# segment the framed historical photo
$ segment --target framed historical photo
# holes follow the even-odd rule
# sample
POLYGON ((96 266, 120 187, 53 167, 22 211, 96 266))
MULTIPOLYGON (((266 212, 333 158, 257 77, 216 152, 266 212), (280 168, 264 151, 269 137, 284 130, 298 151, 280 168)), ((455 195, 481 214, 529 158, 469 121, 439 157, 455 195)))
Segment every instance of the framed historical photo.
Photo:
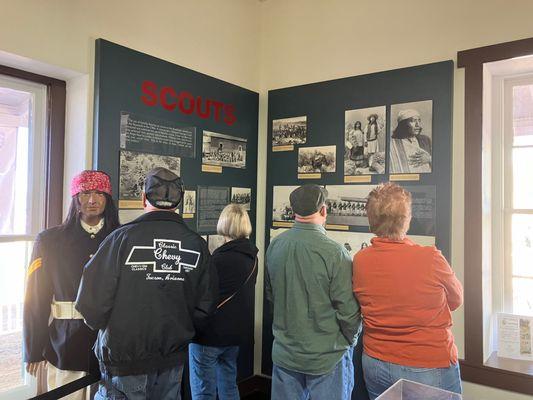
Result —
POLYGON ((298 150, 298 164, 297 168, 298 176, 301 179, 311 178, 314 179, 319 179, 323 173, 334 173, 336 170, 336 147, 334 144, 329 146, 305 147, 300 147, 298 150))
MULTIPOLYGON (((344 160, 344 173, 345 177, 377 174, 384 174, 386 167, 386 106, 380 106, 378 107, 350 110, 345 111, 345 137, 344 160)), ((350 181, 345 178, 345 182, 350 181)))
POLYGON ((433 141, 432 132, 433 102, 430 100, 398 104, 391 105, 390 152, 390 166, 389 170, 390 174, 421 174, 433 172, 432 151, 432 145, 433 141))
POLYGON ((272 216, 273 226, 282 227, 290 227, 294 221, 295 217, 290 202, 289 197, 291 192, 299 186, 273 186, 273 197, 272 216))
POLYGON ((196 191, 194 190, 186 190, 184 191, 183 200, 183 218, 193 218, 193 217, 196 212, 196 191))
POLYGON ((181 159, 178 157, 128 151, 120 151, 120 169, 119 192, 119 208, 142 208, 141 195, 146 175, 150 170, 156 167, 163 167, 180 176, 181 159))
POLYGON ((247 140, 243 138, 207 131, 203 131, 202 158, 202 163, 205 165, 213 165, 223 167, 246 169, 246 150, 247 140))
POLYGON ((347 230, 352 226, 368 226, 368 220, 366 211, 367 197, 371 190, 377 186, 371 185, 327 185, 328 196, 326 202, 328 213, 326 223, 328 229, 336 229, 347 230))
POLYGON ((272 125, 272 141, 273 151, 288 151, 293 150, 295 144, 305 144, 307 139, 307 116, 299 116, 301 117, 296 117, 273 120, 272 125))
POLYGON ((251 188, 231 187, 231 203, 238 204, 242 206, 245 210, 249 211, 251 208, 251 188))

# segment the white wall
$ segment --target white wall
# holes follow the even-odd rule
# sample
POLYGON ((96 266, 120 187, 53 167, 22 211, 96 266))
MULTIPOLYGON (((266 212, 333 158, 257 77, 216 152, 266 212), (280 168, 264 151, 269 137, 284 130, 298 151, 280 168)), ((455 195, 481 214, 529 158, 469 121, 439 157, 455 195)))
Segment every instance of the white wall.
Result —
MULTIPOLYGON (((0 0, 0 61, 10 59, 12 65, 43 72, 59 67, 63 72, 55 75, 68 80, 66 182, 73 173, 91 164, 92 99, 94 40, 101 37, 247 88, 260 92, 260 127, 258 167, 258 246, 263 247, 265 204, 266 164, 267 90, 456 58, 456 53, 460 50, 533 36, 533 2, 525 0, 447 0, 407 0, 397 1, 371 0, 268 0, 260 2, 253 0, 160 0, 156 1, 96 0, 0 0), (23 57, 2 58, 2 51, 23 57)), ((454 84, 452 230, 452 264, 461 280, 464 272, 463 224, 464 170, 464 72, 457 69, 454 84)), ((466 383, 464 390, 475 398, 498 399, 521 399, 525 397, 466 383)), ((461 308, 454 316, 456 341, 462 355, 464 345, 464 316, 461 308)), ((258 281, 257 323, 261 321, 262 282, 258 281)), ((258 325, 256 340, 256 354, 260 354, 260 330, 258 325)), ((260 359, 256 358, 256 373, 260 368, 260 359)))
MULTIPOLYGON (((248 0, 204 0, 200 1, 178 0, 140 1, 110 0, 0 0, 0 63, 62 79, 67 80, 67 109, 65 171, 64 183, 67 189, 72 175, 92 165, 92 127, 94 44, 95 39, 103 38, 253 90, 258 90, 259 74, 259 55, 257 48, 259 41, 259 2, 248 0)), ((68 203, 68 190, 64 190, 64 200, 68 203)))
POLYGON ((205 73, 251 89, 258 89, 258 56, 256 48, 258 42, 259 2, 247 0, 203 0, 199 1, 181 0, 160 0, 156 1, 126 0, 0 0, 1 19, 0 30, 0 49, 9 52, 82 73, 91 73, 94 62, 94 39, 101 37, 126 46, 205 73))

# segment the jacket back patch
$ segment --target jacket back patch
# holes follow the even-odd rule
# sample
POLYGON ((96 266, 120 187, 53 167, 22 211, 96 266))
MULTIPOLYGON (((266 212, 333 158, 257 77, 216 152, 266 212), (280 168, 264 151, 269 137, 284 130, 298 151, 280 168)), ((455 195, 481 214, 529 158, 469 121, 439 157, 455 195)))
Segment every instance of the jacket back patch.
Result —
MULTIPOLYGON (((181 272, 189 272, 195 269, 198 265, 200 254, 199 252, 183 248, 180 240, 154 239, 153 246, 133 246, 124 265, 131 266, 131 271, 146 271, 150 265, 153 273, 176 274, 181 274, 181 272)), ((163 277, 155 277, 148 273, 146 279, 149 280, 163 280, 163 277)), ((184 279, 171 278, 167 275, 167 280, 182 280, 184 279)))

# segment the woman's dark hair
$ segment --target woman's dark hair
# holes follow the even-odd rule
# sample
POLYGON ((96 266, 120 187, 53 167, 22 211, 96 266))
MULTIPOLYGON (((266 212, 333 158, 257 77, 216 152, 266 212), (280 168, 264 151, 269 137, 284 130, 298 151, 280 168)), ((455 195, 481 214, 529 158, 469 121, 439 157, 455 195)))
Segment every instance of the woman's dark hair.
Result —
MULTIPOLYGON (((114 230, 120 226, 118 215, 118 211, 111 196, 107 193, 103 193, 106 199, 106 205, 103 213, 104 223, 104 229, 110 232, 114 230)), ((60 225, 64 228, 69 228, 76 225, 80 223, 80 214, 79 209, 80 205, 78 195, 74 195, 72 199, 69 210, 65 221, 60 225)))
POLYGON ((361 123, 360 121, 356 121, 354 124, 354 128, 355 130, 358 124, 360 129, 361 127, 361 123))
POLYGON ((393 133, 391 137, 395 139, 403 139, 407 138, 412 137, 412 134, 410 133, 410 129, 408 124, 410 119, 409 118, 401 121, 399 121, 397 126, 393 131, 393 133))

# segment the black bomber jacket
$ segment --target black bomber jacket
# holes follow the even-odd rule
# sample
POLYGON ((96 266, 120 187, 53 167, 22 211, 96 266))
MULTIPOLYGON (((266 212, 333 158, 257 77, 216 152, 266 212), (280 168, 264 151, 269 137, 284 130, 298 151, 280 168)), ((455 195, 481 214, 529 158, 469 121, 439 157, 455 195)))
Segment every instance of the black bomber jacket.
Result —
POLYGON ((99 331, 94 351, 104 373, 117 376, 145 374, 176 366, 181 361, 185 359, 187 346, 197 330, 203 327, 215 308, 218 295, 218 283, 216 269, 211 266, 210 257, 206 242, 196 233, 189 229, 178 214, 165 211, 154 211, 143 215, 109 235, 85 267, 76 302, 76 308, 83 316, 89 326, 99 331))

